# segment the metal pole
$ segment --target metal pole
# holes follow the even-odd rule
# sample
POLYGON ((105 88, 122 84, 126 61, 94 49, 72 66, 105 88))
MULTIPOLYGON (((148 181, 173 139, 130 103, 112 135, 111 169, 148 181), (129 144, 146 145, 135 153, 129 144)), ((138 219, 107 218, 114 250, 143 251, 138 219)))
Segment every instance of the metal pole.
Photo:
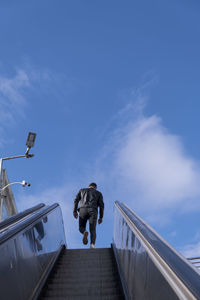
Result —
POLYGON ((0 189, 4 188, 3 187, 2 185, 3 181, 3 176, 2 178, 3 170, 3 161, 5 160, 9 160, 19 158, 30 158, 34 156, 34 154, 24 154, 26 155, 21 155, 9 157, 0 158, 0 189))
POLYGON ((1 157, 0 162, 0 190, 2 187, 2 170, 3 164, 3 160, 1 157))
POLYGON ((2 214, 3 198, 3 194, 2 192, 4 187, 3 186, 3 161, 5 160, 9 160, 17 158, 30 158, 34 156, 34 154, 29 154, 30 149, 34 146, 36 135, 36 133, 29 132, 26 144, 27 148, 26 153, 23 155, 21 155, 9 157, 0 158, 0 222, 1 220, 2 214))
POLYGON ((1 157, 0 162, 0 222, 2 218, 3 204, 3 198, 2 194, 3 180, 2 172, 3 168, 3 160, 1 157))
POLYGON ((33 154, 24 154, 26 155, 21 155, 9 157, 0 158, 0 220, 1 222, 3 212, 3 208, 4 196, 2 192, 3 192, 3 161, 5 160, 9 160, 17 158, 29 158, 33 156, 33 154))
POLYGON ((1 194, 2 192, 3 191, 8 187, 12 185, 18 184, 23 185, 23 183, 21 182, 12 182, 14 183, 10 183, 5 186, 1 189, 1 194))
POLYGON ((12 182, 14 183, 10 183, 0 189, 0 221, 1 221, 3 213, 3 206, 4 198, 6 197, 3 192, 6 188, 10 186, 15 184, 19 184, 23 185, 23 183, 21 182, 12 182))
POLYGON ((5 160, 9 160, 19 158, 30 158, 34 156, 34 154, 24 154, 26 155, 21 155, 9 157, 0 158, 0 190, 3 186, 2 185, 2 180, 3 180, 2 176, 3 170, 3 161, 5 160))
POLYGON ((9 157, 6 157, 2 158, 3 162, 5 160, 9 160, 19 158, 29 158, 34 156, 34 154, 27 154, 29 155, 24 154, 26 155, 21 155, 9 157))

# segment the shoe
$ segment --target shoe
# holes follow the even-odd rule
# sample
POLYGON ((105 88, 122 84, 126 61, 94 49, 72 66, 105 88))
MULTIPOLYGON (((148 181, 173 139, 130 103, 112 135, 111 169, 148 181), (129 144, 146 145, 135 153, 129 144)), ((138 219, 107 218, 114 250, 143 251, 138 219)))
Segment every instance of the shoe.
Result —
POLYGON ((83 235, 83 244, 86 245, 88 244, 88 233, 86 230, 83 235))
POLYGON ((90 246, 91 249, 95 249, 95 246, 92 242, 90 246))

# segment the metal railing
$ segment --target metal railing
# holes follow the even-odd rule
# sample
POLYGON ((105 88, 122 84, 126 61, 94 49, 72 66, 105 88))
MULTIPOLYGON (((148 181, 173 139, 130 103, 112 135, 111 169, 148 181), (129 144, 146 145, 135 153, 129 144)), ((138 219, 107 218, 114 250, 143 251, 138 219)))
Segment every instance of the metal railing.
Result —
POLYGON ((50 206, 43 206, 39 209, 14 223, 0 235, 0 264, 1 268, 0 277, 0 285, 1 293, 6 300, 21 299, 19 300, 37 299, 39 291, 43 285, 47 275, 54 264, 62 248, 66 246, 62 214, 59 204, 54 204, 50 206))
POLYGON ((198 269, 199 269, 200 272, 200 257, 190 257, 192 258, 187 258, 188 261, 198 269))
POLYGON ((117 202, 115 203, 114 228, 114 246, 116 255, 128 292, 128 299, 134 299, 138 300, 147 299, 161 300, 176 299, 189 300, 200 299, 200 275, 196 269, 179 253, 161 237, 147 224, 129 208, 124 204, 117 202))
POLYGON ((38 211, 39 210, 45 206, 45 204, 41 204, 43 203, 39 204, 33 207, 22 212, 21 212, 9 217, 1 222, 0 223, 0 230, 2 230, 8 226, 9 226, 14 223, 34 212, 38 211))

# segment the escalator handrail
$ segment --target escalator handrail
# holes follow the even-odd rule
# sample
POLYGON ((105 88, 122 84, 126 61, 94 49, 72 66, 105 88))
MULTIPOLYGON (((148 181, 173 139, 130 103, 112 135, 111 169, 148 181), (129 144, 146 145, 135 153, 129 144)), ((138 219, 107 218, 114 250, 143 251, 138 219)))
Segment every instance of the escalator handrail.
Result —
POLYGON ((9 217, 1 222, 0 223, 0 230, 1 230, 6 227, 16 222, 30 214, 40 209, 46 205, 42 203, 41 203, 37 205, 22 212, 21 212, 9 217))
POLYGON ((28 218, 22 221, 8 231, 4 233, 0 236, 0 245, 2 244, 20 232, 35 222, 39 219, 40 219, 47 214, 58 207, 60 206, 58 205, 60 204, 56 203, 50 206, 45 206, 44 208, 32 215, 28 218))
POLYGON ((129 208, 124 204, 116 200, 115 205, 118 209, 125 220, 129 225, 132 224, 133 226, 131 229, 135 232, 134 227, 137 229, 137 230, 151 246, 155 251, 164 261, 176 275, 191 292, 197 299, 200 299, 200 291, 199 287, 200 277, 198 273, 187 261, 184 257, 173 248, 162 238, 148 225, 140 218, 129 208))

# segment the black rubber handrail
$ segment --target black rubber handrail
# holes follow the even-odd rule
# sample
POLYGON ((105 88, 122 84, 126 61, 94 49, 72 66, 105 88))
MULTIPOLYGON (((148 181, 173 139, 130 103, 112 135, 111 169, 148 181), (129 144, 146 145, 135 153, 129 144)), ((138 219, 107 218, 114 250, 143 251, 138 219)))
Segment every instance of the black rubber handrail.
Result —
POLYGON ((42 209, 37 212, 33 215, 32 215, 28 218, 24 220, 23 220, 15 226, 8 231, 4 233, 0 236, 0 244, 4 243, 15 235, 23 230, 27 227, 29 226, 39 219, 40 219, 47 214, 56 208, 60 206, 58 205, 60 204, 56 203, 50 206, 46 206, 42 209))
POLYGON ((40 204, 39 204, 22 212, 21 212, 9 217, 1 222, 0 223, 0 230, 1 230, 6 227, 16 222, 30 214, 40 209, 46 205, 42 203, 40 204))
POLYGON ((166 243, 148 226, 139 218, 138 218, 136 214, 121 202, 116 201, 115 203, 120 207, 126 216, 125 221, 127 217, 140 232, 143 236, 150 244, 154 249, 163 259, 173 271, 197 299, 200 299, 200 275, 187 263, 166 243))

